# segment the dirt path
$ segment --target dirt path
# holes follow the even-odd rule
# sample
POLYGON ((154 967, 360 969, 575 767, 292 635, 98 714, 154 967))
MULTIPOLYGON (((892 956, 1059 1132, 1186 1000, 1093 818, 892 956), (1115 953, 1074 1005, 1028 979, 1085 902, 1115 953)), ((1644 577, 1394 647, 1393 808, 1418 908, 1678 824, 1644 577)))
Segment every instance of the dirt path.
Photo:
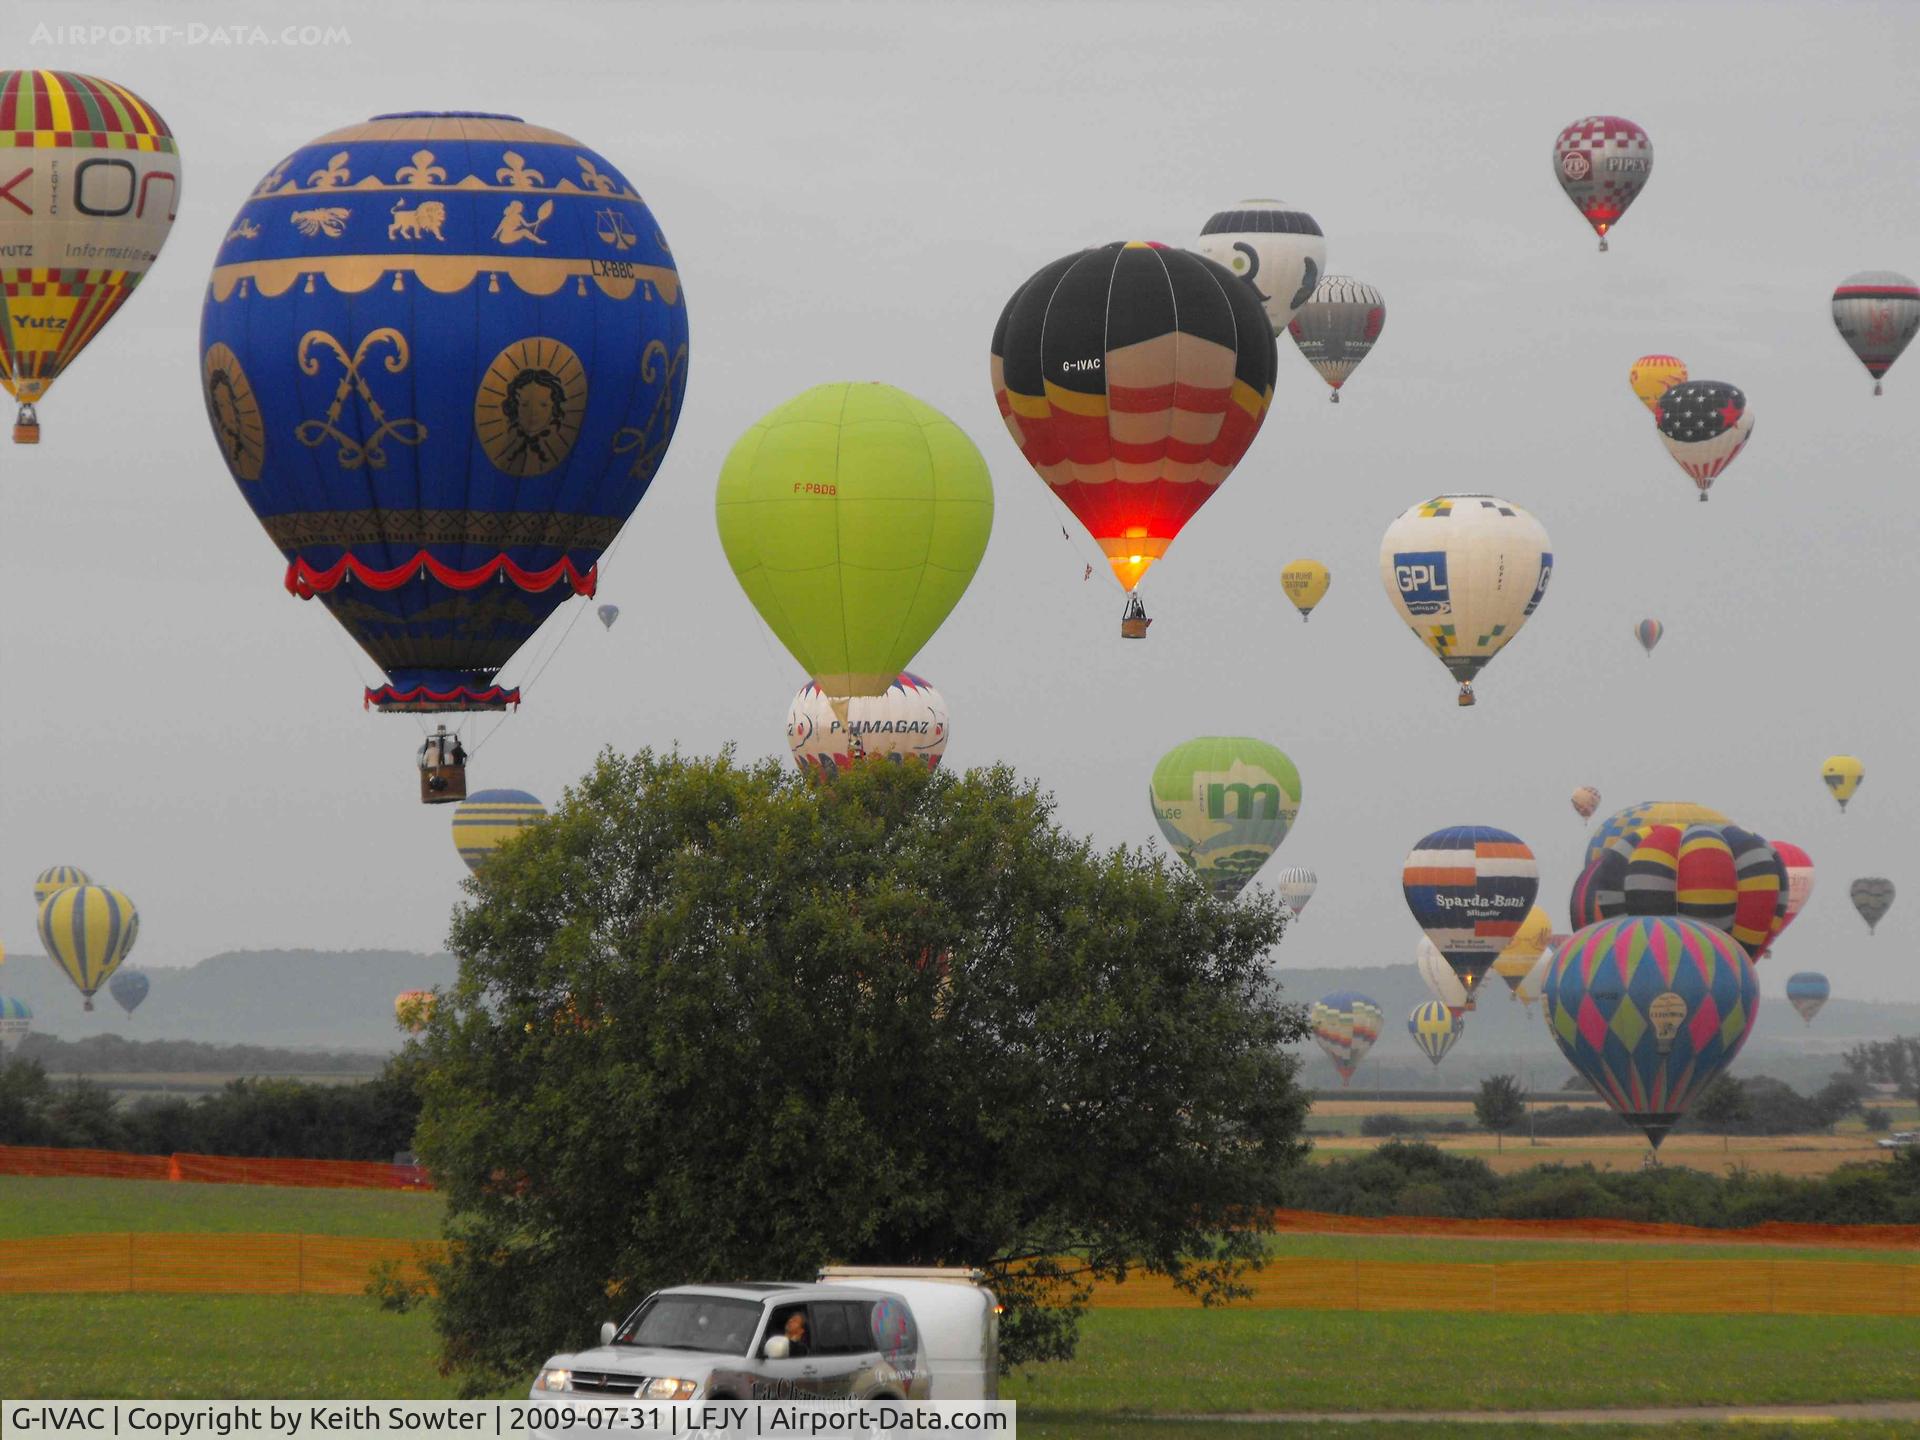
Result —
POLYGON ((1208 1421, 1229 1424, 1289 1422, 1314 1423, 1454 1422, 1459 1423, 1565 1425, 1613 1423, 1658 1424, 1686 1421, 1819 1421, 1848 1419, 1920 1422, 1920 1401, 1794 1405, 1716 1406, 1494 1411, 1265 1412, 1236 1414, 1163 1414, 1152 1417, 1159 1420, 1208 1421))

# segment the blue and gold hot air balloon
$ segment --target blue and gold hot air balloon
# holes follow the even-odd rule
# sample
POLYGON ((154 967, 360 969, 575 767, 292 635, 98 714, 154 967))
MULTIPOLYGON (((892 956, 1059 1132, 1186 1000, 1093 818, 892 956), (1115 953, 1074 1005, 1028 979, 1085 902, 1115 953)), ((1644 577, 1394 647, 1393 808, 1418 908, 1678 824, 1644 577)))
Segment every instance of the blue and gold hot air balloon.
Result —
POLYGON ((43 870, 36 878, 33 892, 36 908, 50 896, 61 890, 92 883, 91 878, 84 870, 74 866, 56 865, 43 870))
POLYGON ((1408 1029, 1415 1042, 1436 1067, 1455 1044, 1464 1029, 1464 1018, 1437 999, 1424 1002, 1413 1010, 1408 1021, 1408 1029))
POLYGON ((138 938, 139 918, 132 900, 117 890, 89 884, 59 890, 41 903, 38 914, 38 931, 48 956, 58 965, 82 994, 86 1011, 94 1009, 92 997, 122 963, 138 938))
POLYGON ((647 491, 672 438, 687 378, 688 318, 674 257, 640 194, 604 156, 557 132, 505 115, 406 112, 339 129, 295 151, 261 180, 233 220, 214 264, 201 318, 200 369, 209 421, 232 478, 287 561, 286 588, 323 603, 388 676, 364 700, 387 712, 503 710, 520 698, 496 674, 566 598, 595 592, 598 561, 647 491))
POLYGON ((1642 1129, 1656 1149, 1696 1096, 1733 1060, 1752 1032, 1760 993, 1752 962, 1729 934, 1679 917, 1622 916, 1577 931, 1557 953, 1544 989, 1549 1029, 1569 1061, 1622 1118, 1642 1129))
POLYGON ((1458 977, 1469 998, 1497 957, 1513 942, 1533 908, 1538 889, 1538 871, 1533 851, 1513 833, 1487 826, 1455 826, 1423 836, 1408 855, 1403 870, 1403 892, 1411 914, 1458 977))
POLYGON ((530 827, 545 819, 548 813, 542 802, 528 792, 511 789, 491 789, 475 792, 456 807, 452 819, 452 838, 461 857, 471 871, 477 873, 497 849, 530 827))

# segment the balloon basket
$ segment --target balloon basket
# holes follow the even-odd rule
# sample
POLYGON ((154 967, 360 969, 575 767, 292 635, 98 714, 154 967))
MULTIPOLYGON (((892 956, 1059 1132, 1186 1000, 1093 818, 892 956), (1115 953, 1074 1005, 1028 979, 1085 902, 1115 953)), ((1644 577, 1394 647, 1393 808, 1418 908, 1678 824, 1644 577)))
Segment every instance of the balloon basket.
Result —
POLYGON ((1123 639, 1144 640, 1152 621, 1146 614, 1142 603, 1136 592, 1129 592, 1121 623, 1121 635, 1123 639))
POLYGON ((13 431, 13 439, 16 444, 39 444, 40 430, 36 409, 32 404, 23 403, 18 408, 16 422, 13 431))
POLYGON ((420 797, 422 803, 431 805, 460 802, 467 798, 466 768, 464 764, 445 764, 420 768, 420 797))
POLYGON ((1336 404, 1340 403, 1340 395, 1337 389, 1330 394, 1330 403, 1336 404))
POLYGON ((1457 698, 1457 705, 1461 707, 1470 707, 1476 704, 1475 695, 1470 685, 1462 683, 1457 698))

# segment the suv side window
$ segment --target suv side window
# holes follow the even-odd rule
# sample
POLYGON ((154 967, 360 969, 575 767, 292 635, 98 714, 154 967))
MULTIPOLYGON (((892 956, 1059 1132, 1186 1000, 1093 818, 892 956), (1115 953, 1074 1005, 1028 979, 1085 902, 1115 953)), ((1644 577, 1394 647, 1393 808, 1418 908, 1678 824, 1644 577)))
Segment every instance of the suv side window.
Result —
POLYGON ((811 1306, 815 1332, 815 1353, 825 1355, 838 1355, 856 1352, 858 1347, 851 1344, 845 1305, 840 1302, 816 1302, 811 1306))

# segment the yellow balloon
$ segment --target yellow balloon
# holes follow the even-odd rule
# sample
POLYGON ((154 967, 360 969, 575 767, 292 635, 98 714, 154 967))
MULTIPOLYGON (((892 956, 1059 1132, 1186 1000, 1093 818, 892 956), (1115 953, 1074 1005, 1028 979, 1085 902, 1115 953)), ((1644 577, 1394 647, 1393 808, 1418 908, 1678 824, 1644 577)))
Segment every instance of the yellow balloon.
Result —
POLYGON ((1511 991, 1517 992, 1519 986, 1540 956, 1552 931, 1552 918, 1543 907, 1536 905, 1530 911, 1506 949, 1496 959, 1492 968, 1506 983, 1511 991))
POLYGON ((1330 573, 1323 563, 1311 559, 1299 559, 1282 566, 1281 581, 1283 591, 1300 612, 1304 621, 1310 618, 1310 613, 1325 596, 1330 584, 1330 573))
POLYGON ((1856 757, 1844 755, 1829 756, 1823 764, 1822 779, 1833 794, 1843 812, 1864 779, 1864 765, 1856 757))
POLYGON ((40 903, 37 928, 46 951, 82 993, 87 1011, 93 1009, 92 996, 122 963, 137 939, 140 919, 132 901, 119 891, 89 884, 58 890, 40 903))
POLYGON ((1629 382, 1635 394, 1650 412, 1656 410, 1660 399, 1669 388, 1688 379, 1688 371, 1684 363, 1674 356, 1661 354, 1649 354, 1639 358, 1630 369, 1629 382))

